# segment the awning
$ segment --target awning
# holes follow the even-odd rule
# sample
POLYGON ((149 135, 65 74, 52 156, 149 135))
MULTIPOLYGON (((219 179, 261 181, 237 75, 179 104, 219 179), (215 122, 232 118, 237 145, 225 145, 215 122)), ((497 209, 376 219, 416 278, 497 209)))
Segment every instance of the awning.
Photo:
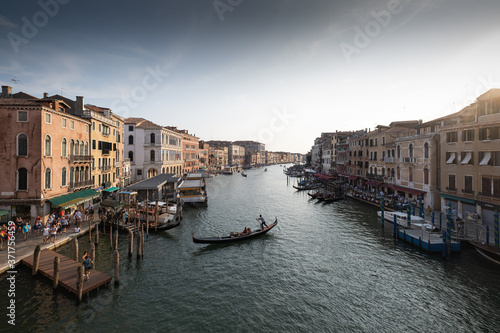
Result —
POLYGON ((440 194, 440 196, 446 199, 454 200, 459 201, 460 201, 472 204, 476 204, 476 201, 469 199, 456 197, 449 195, 444 194, 440 194))
POLYGON ((446 162, 446 164, 452 164, 454 160, 456 155, 454 154, 456 153, 452 153, 446 162))
POLYGON ((92 189, 87 189, 85 190, 71 193, 54 198, 48 200, 55 206, 63 208, 61 209, 66 209, 100 196, 101 194, 92 189))
POLYGON ((316 173, 315 175, 314 173, 314 176, 322 180, 326 180, 335 179, 338 177, 334 176, 328 175, 316 173))
POLYGON ((376 185, 375 182, 376 181, 370 180, 369 180, 364 184, 369 185, 376 185))
POLYGON ((358 176, 349 176, 349 179, 352 180, 356 180, 360 177, 358 176))
POLYGON ((111 187, 102 191, 105 192, 114 192, 120 189, 117 187, 111 187))
POLYGON ((479 164, 481 166, 488 165, 489 161, 491 158, 491 153, 489 152, 487 152, 485 153, 483 158, 479 164))
POLYGON ((9 214, 9 211, 5 210, 0 210, 0 217, 4 216, 9 214))
POLYGON ((462 158, 461 164, 463 164, 464 165, 469 163, 472 157, 472 153, 470 152, 468 152, 464 158, 463 160, 462 158))
POLYGON ((396 191, 400 191, 416 195, 421 195, 427 192, 424 191, 421 191, 416 189, 408 188, 395 185, 393 185, 393 189, 396 191))
POLYGON ((393 185, 392 184, 382 183, 380 186, 384 188, 392 188, 393 185))

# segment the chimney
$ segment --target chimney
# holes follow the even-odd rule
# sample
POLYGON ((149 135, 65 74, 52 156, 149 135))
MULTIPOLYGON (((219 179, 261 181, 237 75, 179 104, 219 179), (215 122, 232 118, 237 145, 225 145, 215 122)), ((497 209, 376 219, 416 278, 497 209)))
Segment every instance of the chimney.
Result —
POLYGON ((45 99, 49 97, 47 92, 44 92, 43 95, 44 100, 45 99))
POLYGON ((84 97, 82 96, 77 96, 76 98, 75 109, 74 114, 78 116, 83 116, 84 104, 84 97))
POLYGON ((12 87, 8 86, 2 86, 2 92, 1 97, 4 98, 12 98, 12 87))

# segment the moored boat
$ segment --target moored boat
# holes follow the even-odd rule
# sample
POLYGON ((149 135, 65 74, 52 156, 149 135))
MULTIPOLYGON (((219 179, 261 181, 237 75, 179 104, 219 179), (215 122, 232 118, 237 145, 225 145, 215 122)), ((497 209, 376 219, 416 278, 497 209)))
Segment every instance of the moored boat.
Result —
POLYGON ((199 238, 194 236, 194 232, 192 232, 192 238, 194 243, 223 243, 234 242, 243 240, 247 239, 251 239, 262 235, 268 232, 278 224, 277 218, 275 218, 275 221, 267 227, 253 231, 249 234, 243 235, 242 234, 236 235, 223 236, 201 237, 199 238))
POLYGON ((500 248, 492 245, 488 245, 480 242, 473 241, 469 241, 470 244, 474 246, 478 253, 479 253, 488 259, 498 264, 500 264, 500 248))
MULTIPOLYGON (((394 216, 396 216, 396 220, 398 225, 405 228, 409 228, 408 227, 407 213, 397 212, 388 211, 384 211, 384 219, 390 222, 394 222, 394 216)), ((428 222, 427 224, 425 220, 425 219, 418 216, 415 216, 411 215, 410 220, 410 225, 412 226, 427 227, 428 222)), ((380 218, 381 216, 381 211, 378 211, 377 214, 380 218)))

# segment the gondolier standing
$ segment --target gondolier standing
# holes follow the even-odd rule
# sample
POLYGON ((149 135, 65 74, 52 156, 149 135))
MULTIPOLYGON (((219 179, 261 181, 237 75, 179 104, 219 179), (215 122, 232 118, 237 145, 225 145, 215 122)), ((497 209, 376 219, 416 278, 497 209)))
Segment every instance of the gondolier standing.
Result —
POLYGON ((261 216, 263 215, 259 215, 259 219, 258 217, 257 220, 260 221, 261 227, 263 230, 265 226, 266 228, 267 226, 267 225, 263 217, 261 216))

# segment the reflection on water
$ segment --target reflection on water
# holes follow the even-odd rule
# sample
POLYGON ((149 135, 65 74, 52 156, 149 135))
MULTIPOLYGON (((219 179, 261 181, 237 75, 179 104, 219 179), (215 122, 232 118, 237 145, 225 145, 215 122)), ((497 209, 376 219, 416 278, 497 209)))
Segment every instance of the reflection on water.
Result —
MULTIPOLYGON (((305 192, 297 192, 287 180, 280 166, 272 166, 265 173, 263 169, 247 170, 248 177, 222 175, 208 180, 209 208, 185 210, 181 226, 146 239, 144 259, 127 256, 127 235, 120 235, 120 284, 92 294, 80 304, 60 288, 55 293, 45 278, 32 278, 29 270, 20 267, 17 277, 17 331, 115 331, 119 328, 124 331, 209 332, 276 332, 375 331, 393 332, 410 331, 496 331, 500 318, 497 310, 500 306, 500 267, 486 261, 470 248, 444 262, 440 256, 423 253, 394 239, 391 228, 382 229, 374 208, 349 200, 325 204, 310 199, 305 192), (191 239, 192 230, 197 235, 224 235, 233 230, 259 227, 256 218, 261 213, 268 223, 278 216, 279 224, 267 234, 255 239, 231 244, 194 244, 191 239)), ((98 270, 112 275, 112 253, 107 235, 103 235, 97 250, 96 265, 98 270)), ((80 251, 87 250, 88 237, 80 239, 80 251)), ((72 248, 67 245, 59 251, 69 256, 72 248)), ((1 282, 1 289, 6 291, 7 283, 4 277, 1 282)), ((7 302, 5 293, 1 298, 4 310, 7 302)))

